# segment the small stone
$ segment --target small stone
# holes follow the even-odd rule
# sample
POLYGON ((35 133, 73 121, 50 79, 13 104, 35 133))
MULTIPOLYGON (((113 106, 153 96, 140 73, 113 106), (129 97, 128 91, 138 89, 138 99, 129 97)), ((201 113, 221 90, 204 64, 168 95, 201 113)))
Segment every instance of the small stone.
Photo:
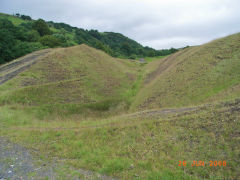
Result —
POLYGON ((9 174, 13 172, 12 171, 8 171, 9 174))
POLYGON ((14 166, 14 165, 10 165, 12 169, 14 166))

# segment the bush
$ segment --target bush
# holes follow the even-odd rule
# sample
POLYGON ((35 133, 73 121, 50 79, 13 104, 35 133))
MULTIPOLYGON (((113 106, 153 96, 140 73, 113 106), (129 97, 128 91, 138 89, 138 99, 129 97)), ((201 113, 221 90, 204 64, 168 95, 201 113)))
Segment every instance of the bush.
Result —
MULTIPOLYGON (((20 19, 27 20, 32 20, 30 16, 23 15, 19 16, 22 18, 20 19)), ((17 15, 17 14, 16 13, 16 15, 17 15)))
POLYGON ((44 48, 41 43, 37 42, 27 42, 17 41, 16 45, 13 48, 14 55, 15 57, 19 57, 32 52, 37 50, 42 49, 44 48))
POLYGON ((61 40, 54 36, 50 35, 46 35, 40 38, 40 40, 41 44, 45 46, 51 47, 51 48, 59 46, 63 45, 62 44, 61 40))
POLYGON ((33 42, 39 41, 40 37, 39 33, 35 30, 33 30, 26 33, 28 34, 26 36, 28 37, 26 39, 28 40, 26 41, 33 42))
POLYGON ((128 58, 135 60, 137 57, 135 54, 133 54, 128 58))

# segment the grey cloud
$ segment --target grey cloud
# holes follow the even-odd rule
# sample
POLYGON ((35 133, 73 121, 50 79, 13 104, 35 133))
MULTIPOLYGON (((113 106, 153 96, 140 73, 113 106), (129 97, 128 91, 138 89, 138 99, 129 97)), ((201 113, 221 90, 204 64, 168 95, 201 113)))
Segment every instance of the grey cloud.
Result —
POLYGON ((34 19, 41 18, 60 22, 64 22, 79 27, 87 29, 97 29, 100 31, 110 31, 119 32, 141 43, 158 49, 162 48, 177 47, 181 47, 187 45, 195 45, 203 43, 219 37, 240 31, 240 14, 238 9, 240 6, 240 0, 234 0, 170 0, 166 1, 160 0, 99 0, 38 0, 1 0, 0 5, 0 11, 12 14, 18 12, 24 14, 31 15, 34 19))

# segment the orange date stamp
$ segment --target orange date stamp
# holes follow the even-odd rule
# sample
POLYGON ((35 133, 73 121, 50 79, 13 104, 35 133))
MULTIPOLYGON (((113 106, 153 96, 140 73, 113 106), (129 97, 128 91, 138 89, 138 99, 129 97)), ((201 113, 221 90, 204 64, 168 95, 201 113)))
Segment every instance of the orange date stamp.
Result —
MULTIPOLYGON (((204 161, 198 160, 200 161, 192 161, 192 163, 190 163, 192 167, 203 167, 208 166, 212 167, 210 166, 214 167, 227 166, 227 162, 225 161, 204 161)), ((190 164, 185 161, 179 161, 178 164, 178 166, 188 166, 186 165, 190 164)))

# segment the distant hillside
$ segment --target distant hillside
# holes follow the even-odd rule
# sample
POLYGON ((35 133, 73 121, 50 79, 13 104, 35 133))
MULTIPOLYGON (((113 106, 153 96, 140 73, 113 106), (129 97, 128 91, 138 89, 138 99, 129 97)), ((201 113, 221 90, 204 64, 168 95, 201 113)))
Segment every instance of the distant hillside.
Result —
POLYGON ((30 16, 23 15, 17 14, 13 16, 1 13, 0 14, 0 53, 0 64, 4 63, 31 52, 42 49, 50 47, 67 47, 80 44, 87 44, 87 45, 104 51, 110 55, 114 57, 128 58, 135 59, 141 57, 152 56, 161 56, 170 54, 178 50, 175 49, 157 50, 148 47, 144 47, 135 41, 126 37, 123 35, 118 33, 108 32, 101 33, 96 30, 85 30, 80 28, 74 27, 64 23, 56 23, 51 21, 47 22, 41 19, 37 20, 32 20, 30 16))
POLYGON ((146 109, 168 107, 176 107, 194 105, 209 102, 234 98, 239 97, 240 93, 240 42, 240 33, 223 38, 215 40, 209 43, 199 46, 186 48, 172 55, 158 61, 149 64, 147 68, 153 68, 148 73, 145 79, 145 83, 135 99, 135 101, 132 106, 132 109, 138 108, 142 109, 146 109))

